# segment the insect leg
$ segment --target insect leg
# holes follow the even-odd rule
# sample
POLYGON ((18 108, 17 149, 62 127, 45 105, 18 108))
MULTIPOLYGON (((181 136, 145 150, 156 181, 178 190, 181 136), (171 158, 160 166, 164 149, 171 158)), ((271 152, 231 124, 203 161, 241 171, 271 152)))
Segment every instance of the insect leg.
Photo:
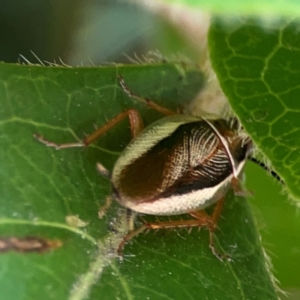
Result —
POLYGON ((210 235, 210 239, 209 246, 212 252, 218 259, 229 258, 227 254, 223 255, 217 252, 214 245, 214 241, 213 234, 216 227, 216 222, 220 215, 224 200, 223 197, 217 204, 215 208, 212 216, 210 216, 204 211, 199 211, 191 212, 190 215, 196 219, 181 220, 156 222, 145 223, 137 229, 133 230, 126 235, 121 242, 118 247, 117 252, 119 256, 122 256, 122 250, 126 243, 133 238, 148 229, 157 230, 161 229, 182 228, 203 227, 207 227, 209 231, 210 235))
POLYGON ((104 217, 107 212, 107 211, 110 207, 112 203, 112 198, 111 196, 107 196, 105 200, 105 204, 102 206, 98 208, 98 218, 101 219, 104 217))
POLYGON ((142 120, 138 111, 134 109, 129 109, 123 112, 122 112, 112 119, 107 122, 106 124, 99 128, 91 134, 87 136, 84 140, 77 143, 70 143, 58 144, 53 142, 46 139, 42 136, 38 134, 35 134, 34 137, 40 142, 49 147, 55 148, 57 150, 68 148, 80 147, 84 147, 89 145, 116 125, 127 117, 129 118, 131 133, 132 138, 138 135, 143 128, 143 124, 142 120))
POLYGON ((122 257, 122 250, 126 243, 130 240, 144 231, 148 229, 157 230, 162 229, 183 228, 198 227, 207 226, 207 225, 206 221, 197 219, 192 219, 190 220, 182 220, 159 222, 152 222, 143 224, 143 225, 136 229, 129 232, 123 239, 120 243, 117 250, 117 254, 121 257, 122 257))
POLYGON ((233 177, 231 181, 231 185, 235 195, 237 196, 244 197, 249 197, 254 195, 249 191, 247 190, 246 189, 241 183, 239 179, 235 177, 233 177))
POLYGON ((141 97, 133 93, 127 86, 124 79, 121 75, 118 76, 119 82, 123 90, 129 97, 137 100, 142 102, 149 107, 165 115, 172 115, 176 114, 175 112, 164 107, 159 105, 153 101, 149 99, 141 97))
POLYGON ((231 257, 227 254, 220 254, 216 249, 214 243, 214 232, 217 227, 217 222, 221 214, 225 198, 223 196, 217 203, 214 209, 212 216, 210 216, 204 211, 203 210, 190 213, 194 218, 201 220, 205 223, 206 221, 206 227, 208 228, 209 232, 209 247, 214 255, 215 256, 219 259, 221 260, 225 258, 229 258, 231 257))

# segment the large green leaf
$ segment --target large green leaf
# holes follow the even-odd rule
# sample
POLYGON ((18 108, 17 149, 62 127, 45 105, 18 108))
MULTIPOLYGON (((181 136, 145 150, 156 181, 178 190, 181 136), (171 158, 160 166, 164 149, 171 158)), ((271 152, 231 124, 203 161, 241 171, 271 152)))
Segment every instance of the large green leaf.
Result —
POLYGON ((267 0, 230 0, 226 1, 218 0, 160 0, 169 4, 179 5, 179 4, 196 8, 203 10, 208 10, 213 13, 224 14, 242 14, 251 15, 255 14, 268 16, 273 15, 292 15, 297 16, 300 9, 300 5, 299 1, 293 0, 275 0, 271 1, 267 0))
POLYGON ((117 212, 119 206, 115 203, 102 220, 98 218, 98 208, 105 204, 105 197, 110 194, 110 183, 97 173, 95 166, 98 160, 111 170, 115 160, 130 138, 128 123, 124 122, 86 149, 75 148, 58 151, 44 146, 33 138, 33 133, 39 133, 51 140, 58 142, 71 142, 82 139, 85 133, 92 132, 95 124, 101 125, 127 107, 138 108, 147 124, 160 117, 159 114, 128 98, 118 84, 117 75, 122 74, 127 84, 135 93, 154 99, 164 99, 157 102, 173 109, 191 99, 203 84, 203 75, 196 69, 179 64, 165 64, 130 66, 118 66, 98 68, 72 68, 7 65, 0 64, 0 136, 1 140, 0 159, 0 233, 2 240, 14 237, 23 238, 27 236, 60 241, 61 247, 42 253, 19 253, 15 251, 3 252, 0 256, 1 273, 0 290, 2 299, 181 299, 185 298, 196 299, 276 299, 274 288, 251 213, 246 200, 228 196, 216 236, 218 249, 231 255, 233 261, 220 261, 213 256, 208 247, 208 235, 206 230, 188 232, 177 231, 142 234, 124 248, 125 259, 122 263, 112 254, 120 239, 119 233, 108 230, 108 223, 116 219, 122 219, 125 215, 117 212), (66 223, 66 216, 77 216, 86 223, 84 227, 74 227, 66 223))
POLYGON ((289 193, 300 200, 300 101, 300 91, 299 87, 300 77, 300 33, 300 23, 298 19, 288 22, 263 23, 259 20, 227 20, 215 19, 210 32, 210 46, 212 63, 225 93, 228 97, 232 107, 251 136, 255 143, 271 162, 274 169, 278 172, 285 182, 289 193))

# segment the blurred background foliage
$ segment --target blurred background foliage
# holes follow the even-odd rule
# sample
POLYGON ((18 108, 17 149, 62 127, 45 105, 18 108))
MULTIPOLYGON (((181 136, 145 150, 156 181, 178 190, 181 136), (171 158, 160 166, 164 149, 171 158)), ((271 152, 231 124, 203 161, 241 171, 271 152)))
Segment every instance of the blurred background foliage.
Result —
MULTIPOLYGON (((123 1, 111 0, 88 0, 84 1, 74 0, 16 0, 12 1, 0 0, 0 61, 11 63, 29 61, 34 64, 40 61, 76 66, 81 65, 88 66, 116 62, 130 63, 129 58, 140 58, 150 51, 159 51, 163 56, 168 57, 179 54, 187 57, 194 62, 200 62, 199 41, 194 42, 185 36, 181 30, 167 18, 150 12, 143 7, 123 1)), ((272 261, 274 270, 274 274, 279 281, 281 289, 289 293, 285 298, 290 299, 300 299, 300 278, 299 274, 300 258, 300 217, 297 208, 282 191, 282 187, 262 169, 249 161, 246 170, 246 180, 249 190, 253 191, 254 196, 250 200, 253 208, 266 250, 272 261)))

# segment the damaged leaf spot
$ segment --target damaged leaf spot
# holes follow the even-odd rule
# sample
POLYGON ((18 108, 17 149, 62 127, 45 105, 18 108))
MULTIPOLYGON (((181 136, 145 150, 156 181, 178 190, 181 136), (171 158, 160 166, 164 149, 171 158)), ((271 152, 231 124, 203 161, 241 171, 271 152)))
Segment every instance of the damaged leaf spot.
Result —
POLYGON ((89 223, 84 221, 80 219, 78 215, 70 215, 65 217, 66 222, 69 226, 76 227, 84 227, 88 225, 89 223))
POLYGON ((18 253, 36 252, 41 253, 58 248, 62 246, 62 242, 59 240, 50 240, 38 237, 28 236, 26 237, 4 237, 0 238, 0 253, 11 251, 20 252, 18 253))

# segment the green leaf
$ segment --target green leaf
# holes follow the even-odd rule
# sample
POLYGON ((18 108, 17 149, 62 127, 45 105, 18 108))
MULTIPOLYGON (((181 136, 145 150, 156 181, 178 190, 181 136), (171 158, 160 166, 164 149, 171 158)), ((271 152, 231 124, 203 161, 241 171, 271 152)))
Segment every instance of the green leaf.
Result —
POLYGON ((278 22, 267 25, 253 19, 224 21, 216 18, 210 32, 210 47, 213 66, 218 76, 220 83, 232 106, 245 128, 251 136, 255 143, 263 153, 271 162, 273 167, 279 174, 286 184, 289 193, 295 198, 300 199, 300 158, 299 154, 300 136, 300 91, 299 87, 300 77, 300 36, 299 32, 300 26, 299 20, 288 22, 278 22))
POLYGON ((299 1, 293 0, 275 0, 271 1, 267 0, 230 0, 226 1, 218 0, 162 0, 165 2, 171 4, 190 6, 196 8, 203 10, 207 10, 212 13, 225 14, 230 15, 234 14, 255 15, 253 14, 270 16, 273 15, 277 15, 298 16, 300 9, 300 5, 299 1))
POLYGON ((130 139, 128 122, 124 122, 86 149, 74 148, 57 151, 46 147, 33 138, 33 134, 38 133, 50 140, 60 143, 77 141, 83 138, 85 133, 92 132, 95 124, 100 126, 126 108, 137 108, 141 113, 146 125, 161 116, 138 102, 128 98, 118 84, 117 75, 121 74, 132 91, 173 109, 194 97, 203 83, 203 75, 196 69, 185 64, 164 64, 94 68, 70 68, 9 65, 0 64, 0 137, 2 146, 0 150, 0 237, 2 242, 11 238, 35 237, 49 241, 59 241, 61 246, 42 253, 7 251, 0 254, 1 276, 0 287, 2 299, 134 299, 276 299, 274 288, 254 222, 246 200, 229 195, 216 232, 216 243, 219 250, 232 256, 232 261, 219 261, 208 248, 208 235, 206 230, 188 232, 179 230, 152 232, 140 235, 124 248, 124 261, 120 262, 113 254, 122 236, 107 229, 110 222, 119 224, 119 230, 123 228, 124 211, 120 213, 118 204, 114 203, 103 219, 98 219, 98 209, 105 204, 105 198, 111 191, 109 182, 96 172, 96 163, 100 162, 110 169, 121 151, 130 139), (83 227, 73 227, 65 221, 67 216, 77 216, 77 225, 81 219, 83 227))

